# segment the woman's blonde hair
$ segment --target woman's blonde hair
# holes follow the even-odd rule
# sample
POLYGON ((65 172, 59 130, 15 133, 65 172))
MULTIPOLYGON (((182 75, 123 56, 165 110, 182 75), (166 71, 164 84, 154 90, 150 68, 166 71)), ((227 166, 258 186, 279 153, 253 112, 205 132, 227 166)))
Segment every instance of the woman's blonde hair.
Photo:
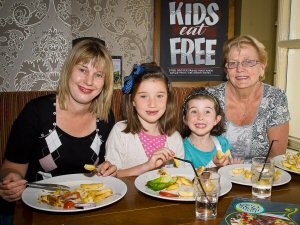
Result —
POLYGON ((58 92, 58 101, 61 109, 67 110, 67 99, 70 93, 69 87, 68 83, 72 73, 74 66, 80 63, 84 63, 85 64, 91 62, 94 67, 102 67, 105 75, 104 85, 102 91, 97 97, 92 100, 89 110, 96 114, 97 118, 101 120, 108 120, 108 116, 110 112, 113 92, 113 67, 111 55, 105 47, 97 41, 93 40, 82 40, 75 45, 70 51, 61 70, 60 79, 57 92, 58 92))
MULTIPOLYGON (((234 47, 237 47, 239 50, 243 48, 243 45, 247 44, 253 46, 257 51, 259 59, 260 62, 266 66, 267 66, 268 59, 268 55, 264 45, 259 41, 255 38, 249 35, 241 35, 228 40, 224 45, 223 49, 224 65, 228 60, 229 51, 234 47)), ((261 78, 261 80, 263 80, 265 75, 263 74, 261 78)))

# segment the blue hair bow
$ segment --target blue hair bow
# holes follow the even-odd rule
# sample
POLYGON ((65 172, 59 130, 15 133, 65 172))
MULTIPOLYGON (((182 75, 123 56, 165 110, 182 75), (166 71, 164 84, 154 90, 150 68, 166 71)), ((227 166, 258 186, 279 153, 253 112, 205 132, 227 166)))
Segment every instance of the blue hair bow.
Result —
POLYGON ((128 76, 124 77, 124 85, 122 89, 122 92, 125 94, 127 94, 131 92, 133 87, 135 78, 139 75, 145 71, 144 67, 140 66, 142 65, 134 64, 134 67, 132 73, 128 76))

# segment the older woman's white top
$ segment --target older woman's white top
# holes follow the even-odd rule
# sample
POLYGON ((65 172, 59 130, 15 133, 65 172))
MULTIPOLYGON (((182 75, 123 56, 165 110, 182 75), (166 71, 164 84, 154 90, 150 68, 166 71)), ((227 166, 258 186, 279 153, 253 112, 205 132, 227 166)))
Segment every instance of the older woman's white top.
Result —
POLYGON ((246 162, 250 162, 253 157, 258 156, 266 156, 269 146, 269 142, 267 134, 267 130, 272 127, 288 122, 290 118, 290 114, 289 114, 287 98, 284 92, 280 89, 263 83, 263 96, 255 119, 252 124, 240 126, 227 119, 226 110, 226 93, 227 81, 217 86, 208 88, 209 92, 219 99, 221 107, 223 108, 225 115, 226 131, 223 135, 228 139, 232 147, 232 154, 244 157, 246 162))

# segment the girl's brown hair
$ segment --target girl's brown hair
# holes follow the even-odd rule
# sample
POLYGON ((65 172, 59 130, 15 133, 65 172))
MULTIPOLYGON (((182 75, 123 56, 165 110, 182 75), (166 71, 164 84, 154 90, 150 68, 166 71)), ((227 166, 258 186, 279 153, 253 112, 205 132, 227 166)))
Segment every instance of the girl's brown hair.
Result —
POLYGON ((89 110, 96 114, 97 118, 101 120, 108 120, 108 116, 110 112, 113 92, 113 68, 111 55, 105 47, 97 41, 93 40, 83 40, 74 45, 66 59, 60 75, 60 79, 57 92, 58 92, 58 101, 61 109, 67 109, 67 99, 70 93, 69 87, 68 83, 72 73, 74 66, 80 63, 87 63, 92 62, 94 67, 99 66, 103 67, 105 76, 104 86, 100 94, 96 98, 92 100, 89 110))
MULTIPOLYGON (((159 66, 154 63, 145 63, 138 66, 136 65, 131 74, 132 78, 132 83, 123 96, 123 103, 124 101, 123 110, 123 116, 125 117, 127 125, 123 132, 135 134, 139 132, 144 129, 138 117, 137 111, 133 105, 133 101, 136 95, 138 89, 140 85, 143 81, 153 79, 161 81, 164 83, 167 90, 167 101, 166 110, 162 117, 158 121, 159 128, 161 133, 170 136, 176 131, 177 117, 175 105, 172 91, 168 79, 159 66), (138 68, 141 72, 139 74, 135 73, 138 68)), ((126 83, 123 84, 126 86, 126 83)), ((124 93, 124 87, 123 90, 124 93)))
POLYGON ((226 131, 225 128, 225 124, 224 113, 220 105, 220 103, 218 99, 204 88, 202 86, 201 88, 193 90, 185 99, 182 106, 180 129, 182 137, 184 138, 189 136, 191 133, 191 131, 185 122, 188 109, 188 105, 191 100, 195 99, 199 99, 199 100, 203 99, 207 99, 213 102, 214 104, 214 108, 216 112, 216 116, 220 115, 221 116, 221 120, 214 126, 210 133, 211 135, 215 136, 219 136, 226 131))

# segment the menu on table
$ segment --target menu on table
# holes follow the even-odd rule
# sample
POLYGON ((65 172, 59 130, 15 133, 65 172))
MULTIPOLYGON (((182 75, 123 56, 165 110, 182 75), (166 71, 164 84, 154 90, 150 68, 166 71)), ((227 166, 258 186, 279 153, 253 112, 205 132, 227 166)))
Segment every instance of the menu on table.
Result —
POLYGON ((266 200, 260 200, 242 197, 235 197, 229 207, 225 215, 221 225, 239 225, 254 224, 283 225, 296 225, 300 224, 300 205, 282 202, 274 202, 266 200))

